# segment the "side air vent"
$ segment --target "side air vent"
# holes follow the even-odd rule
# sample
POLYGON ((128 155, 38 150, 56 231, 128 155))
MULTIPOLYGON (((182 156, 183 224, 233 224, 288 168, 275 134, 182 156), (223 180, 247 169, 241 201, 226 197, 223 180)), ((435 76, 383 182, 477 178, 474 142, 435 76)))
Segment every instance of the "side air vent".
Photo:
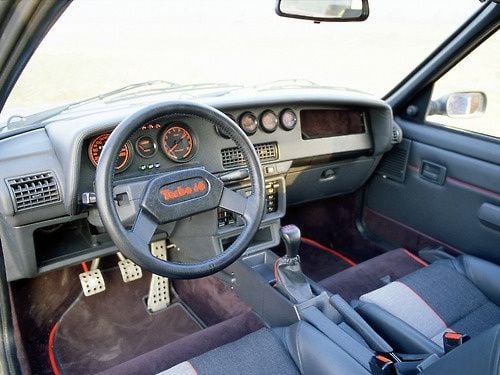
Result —
MULTIPOLYGON (((222 162, 224 168, 229 168, 245 166, 246 164, 242 152, 238 148, 234 147, 221 150, 222 162)), ((265 143, 254 145, 255 149, 260 160, 262 162, 274 161, 278 159, 278 146, 276 142, 268 142, 270 143, 265 143)))
POLYGON ((30 175, 23 176, 7 179, 7 183, 10 189, 16 212, 26 210, 32 208, 46 205, 60 201, 61 199, 57 182, 52 172, 48 171, 30 175))
POLYGON ((395 122, 393 125, 391 142, 392 144, 396 144, 401 143, 401 142, 403 138, 403 133, 401 128, 395 122))
POLYGON ((404 182, 406 173, 406 169, 408 160, 411 143, 412 142, 404 138, 400 143, 394 146, 392 150, 385 155, 380 163, 377 173, 383 177, 391 179, 400 182, 404 182))

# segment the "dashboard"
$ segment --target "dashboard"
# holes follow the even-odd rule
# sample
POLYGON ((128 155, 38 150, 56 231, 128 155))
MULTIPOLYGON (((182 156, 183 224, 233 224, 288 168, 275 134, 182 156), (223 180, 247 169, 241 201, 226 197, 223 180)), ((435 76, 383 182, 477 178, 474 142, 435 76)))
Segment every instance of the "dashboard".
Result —
MULTIPOLYGON (((278 230, 281 217, 285 215, 287 206, 356 191, 370 177, 384 152, 390 150, 393 127, 392 113, 387 104, 368 95, 347 91, 325 90, 280 90, 279 92, 243 97, 201 99, 227 115, 249 136, 261 161, 266 185, 266 210, 262 225, 247 251, 255 251, 274 246, 279 242, 278 230)), ((95 203, 94 180, 100 154, 114 126, 143 105, 116 107, 57 119, 41 128, 0 140, 0 179, 5 182, 0 188, 0 232, 9 281, 27 277, 118 251, 103 228, 95 203)), ((241 194, 249 194, 251 189, 242 154, 231 139, 212 124, 199 118, 180 116, 162 117, 147 122, 137 128, 122 147, 116 161, 114 173, 115 185, 114 192, 119 214, 125 224, 130 223, 140 203, 142 191, 151 177, 187 165, 199 165, 220 178, 226 186, 241 194)), ((237 214, 221 209, 162 227, 163 234, 182 247, 204 248, 201 244, 208 240, 223 251, 240 232, 242 223, 237 214)), ((189 257, 196 260, 197 254, 189 257)))

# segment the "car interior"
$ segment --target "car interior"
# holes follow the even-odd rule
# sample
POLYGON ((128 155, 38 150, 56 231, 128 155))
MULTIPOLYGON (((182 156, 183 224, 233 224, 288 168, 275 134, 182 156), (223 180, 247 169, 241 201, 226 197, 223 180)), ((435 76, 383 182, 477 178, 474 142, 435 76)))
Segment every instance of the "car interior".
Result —
MULTIPOLYGON (((479 91, 458 91, 436 101, 433 90, 443 76, 492 40, 498 57, 499 2, 486 0, 471 17, 383 99, 350 89, 288 85, 235 95, 208 95, 189 99, 157 100, 141 94, 142 90, 193 90, 192 85, 175 85, 166 81, 147 81, 26 117, 10 119, 0 135, 0 220, 1 374, 23 374, 500 374, 500 138, 440 125, 436 114, 457 121, 496 109, 495 97, 479 91), (122 99, 142 97, 140 104, 122 105, 122 99), (106 97, 107 107, 84 107, 106 97)), ((0 80, 2 105, 37 45, 70 2, 39 2, 31 17, 19 17, 29 0, 0 5, 0 31, 14 40, 1 60, 0 80)), ((299 22, 363 21, 369 17, 368 0, 362 0, 357 8, 337 0, 323 15, 295 0, 276 1, 276 16, 299 22)), ((209 83, 201 89, 227 89, 209 83)))

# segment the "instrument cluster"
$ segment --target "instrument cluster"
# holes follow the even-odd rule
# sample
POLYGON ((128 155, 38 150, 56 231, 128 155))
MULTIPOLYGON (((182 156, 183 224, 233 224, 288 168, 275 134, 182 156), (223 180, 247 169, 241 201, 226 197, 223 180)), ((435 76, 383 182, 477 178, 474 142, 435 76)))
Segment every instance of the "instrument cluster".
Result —
MULTIPOLYGON (((132 163, 136 153, 141 160, 137 168, 142 171, 161 167, 160 160, 164 157, 176 163, 183 163, 192 159, 196 153, 197 149, 197 140, 191 128, 186 124, 180 121, 176 121, 165 124, 160 122, 154 122, 146 124, 140 127, 122 147, 117 158, 115 166, 115 172, 120 173, 126 170, 132 163)), ((104 132, 91 138, 87 149, 87 153, 90 161, 94 167, 97 167, 102 151, 111 133, 112 132, 104 132)))

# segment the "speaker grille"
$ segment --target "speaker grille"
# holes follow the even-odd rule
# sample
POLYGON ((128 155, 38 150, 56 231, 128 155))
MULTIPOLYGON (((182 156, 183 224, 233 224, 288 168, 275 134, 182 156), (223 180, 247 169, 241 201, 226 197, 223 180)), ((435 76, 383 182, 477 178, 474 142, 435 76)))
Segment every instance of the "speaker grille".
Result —
POLYGON ((406 169, 408 160, 411 143, 412 142, 404 138, 400 143, 394 146, 392 150, 387 153, 383 158, 378 168, 377 173, 385 178, 388 178, 400 182, 404 182, 406 173, 406 169))

